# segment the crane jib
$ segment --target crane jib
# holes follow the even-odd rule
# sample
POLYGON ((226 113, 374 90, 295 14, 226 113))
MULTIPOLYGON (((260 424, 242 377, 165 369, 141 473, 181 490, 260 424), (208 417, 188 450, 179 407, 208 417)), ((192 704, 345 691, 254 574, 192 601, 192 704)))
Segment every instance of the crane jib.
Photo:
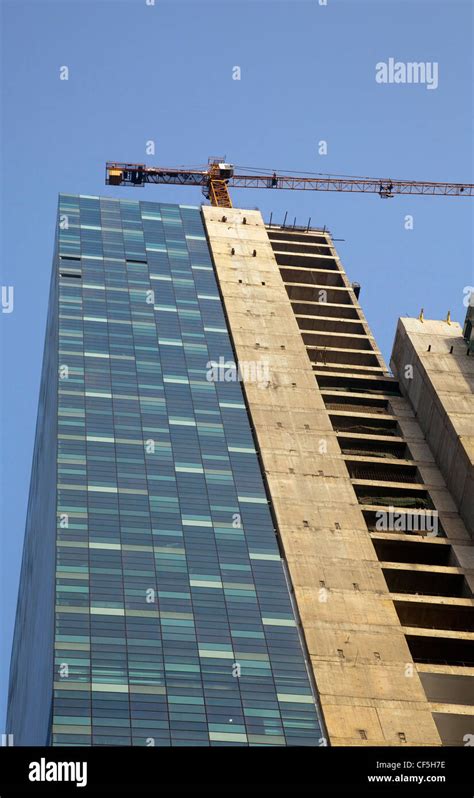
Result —
POLYGON ((382 198, 388 198, 397 195, 460 196, 474 196, 474 184, 394 180, 387 178, 366 178, 322 176, 302 176, 280 175, 275 172, 271 175, 236 175, 232 164, 216 161, 210 161, 208 169, 202 170, 194 170, 174 168, 148 167, 144 164, 137 164, 108 162, 106 166, 106 183, 112 185, 142 186, 148 183, 197 186, 202 188, 206 197, 215 205, 232 206, 228 191, 230 187, 239 188, 330 191, 337 192, 370 193, 377 194, 382 198))

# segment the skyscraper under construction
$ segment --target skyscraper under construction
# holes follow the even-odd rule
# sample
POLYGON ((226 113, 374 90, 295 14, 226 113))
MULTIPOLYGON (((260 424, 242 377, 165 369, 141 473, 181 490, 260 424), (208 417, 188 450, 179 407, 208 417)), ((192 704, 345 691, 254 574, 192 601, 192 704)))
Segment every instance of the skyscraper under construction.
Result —
POLYGON ((474 514, 474 359, 468 336, 455 322, 400 319, 389 372, 358 303, 359 287, 348 280, 328 231, 266 225, 258 211, 60 195, 60 199, 32 477, 11 670, 8 725, 16 744, 261 746, 322 745, 461 745, 474 733, 473 550, 474 514))

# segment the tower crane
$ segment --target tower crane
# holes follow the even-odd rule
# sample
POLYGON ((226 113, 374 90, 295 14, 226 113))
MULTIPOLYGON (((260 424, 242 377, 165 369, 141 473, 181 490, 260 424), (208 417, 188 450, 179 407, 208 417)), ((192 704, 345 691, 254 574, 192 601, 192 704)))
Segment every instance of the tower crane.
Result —
POLYGON ((256 188, 366 193, 378 194, 383 199, 390 198, 397 194, 410 195, 455 196, 474 196, 474 184, 451 183, 400 180, 381 178, 325 176, 289 176, 285 174, 237 174, 234 165, 228 163, 222 158, 209 158, 207 169, 197 169, 149 167, 141 163, 106 162, 106 184, 117 186, 143 186, 148 183, 194 186, 201 187, 204 195, 216 207, 233 208, 228 187, 243 188, 256 188))

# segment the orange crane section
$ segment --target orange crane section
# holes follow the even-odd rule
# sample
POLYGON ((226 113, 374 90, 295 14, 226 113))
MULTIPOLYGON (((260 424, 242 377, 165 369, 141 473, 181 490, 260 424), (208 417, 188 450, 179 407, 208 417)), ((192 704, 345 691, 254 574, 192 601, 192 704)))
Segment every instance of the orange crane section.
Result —
POLYGON ((255 175, 236 174, 233 164, 225 163, 224 159, 210 158, 207 170, 192 170, 181 168, 148 167, 144 164, 106 162, 106 181, 108 185, 125 186, 142 186, 147 183, 181 185, 193 185, 202 188, 203 193, 213 206, 231 208, 232 203, 228 187, 328 191, 378 194, 382 198, 390 198, 397 194, 407 195, 454 196, 474 196, 474 184, 396 180, 380 178, 333 177, 327 176, 305 177, 277 174, 255 175))

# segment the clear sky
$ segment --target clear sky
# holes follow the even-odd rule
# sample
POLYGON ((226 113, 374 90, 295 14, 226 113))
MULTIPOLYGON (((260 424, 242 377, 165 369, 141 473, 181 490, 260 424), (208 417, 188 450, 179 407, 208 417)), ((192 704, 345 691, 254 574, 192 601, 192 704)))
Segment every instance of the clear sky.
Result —
MULTIPOLYGON (((224 155, 236 165, 274 169, 429 180, 473 182, 473 0, 328 0, 325 6, 318 0, 154 0, 56 0, 2 0, 2 36, 2 285, 14 286, 14 309, 0 317, 2 337, 2 437, 1 626, 0 714, 3 718, 35 425, 58 191, 195 204, 202 202, 198 188, 148 186, 140 190, 104 186, 105 160, 133 161, 168 166, 205 164, 209 155, 224 155), (377 63, 390 60, 438 64, 438 86, 376 83, 377 63), (148 141, 155 142, 155 156, 145 154, 148 141), (69 80, 60 80, 60 67, 68 66, 69 80), (319 141, 327 141, 327 155, 319 154, 319 141), (233 80, 235 66, 241 67, 241 80, 233 80)), ((388 360, 398 315, 416 315, 423 306, 427 318, 442 318, 450 308, 455 320, 464 321, 463 288, 474 284, 472 222, 474 200, 436 197, 398 197, 383 202, 378 196, 303 192, 233 190, 234 205, 260 209, 266 218, 282 221, 285 211, 300 224, 326 225, 333 234, 350 279, 362 283, 361 302, 384 355, 388 360), (413 215, 413 230, 405 229, 405 215, 413 215)))

